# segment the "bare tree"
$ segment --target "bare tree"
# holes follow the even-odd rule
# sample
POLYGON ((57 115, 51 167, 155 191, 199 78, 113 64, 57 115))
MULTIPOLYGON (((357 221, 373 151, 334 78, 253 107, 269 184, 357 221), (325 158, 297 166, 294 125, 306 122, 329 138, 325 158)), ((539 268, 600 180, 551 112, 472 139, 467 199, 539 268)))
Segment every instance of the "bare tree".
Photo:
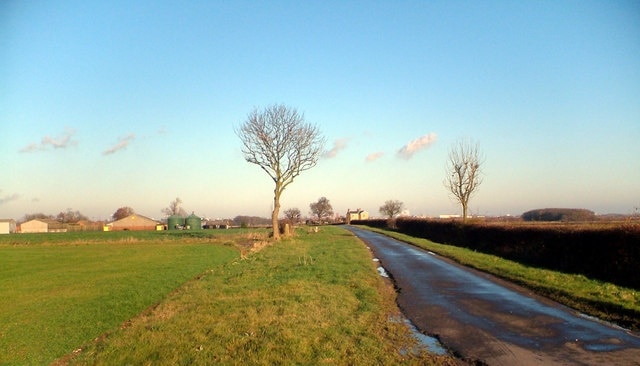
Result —
POLYGON ((330 217, 333 213, 333 209, 329 201, 326 197, 322 197, 318 199, 318 201, 310 204, 310 208, 312 215, 315 215, 318 219, 320 223, 324 219, 330 217))
POLYGON ((134 214, 134 210, 130 207, 126 206, 125 207, 121 207, 116 210, 112 216, 113 220, 119 220, 126 217, 131 215, 134 214))
POLYGON ((60 222, 67 223, 75 223, 81 220, 89 220, 86 216, 82 214, 78 211, 74 211, 70 208, 68 208, 66 212, 61 212, 56 216, 56 220, 60 222))
POLYGON ((398 200, 387 200, 379 209, 380 213, 386 216, 390 219, 397 215, 401 213, 403 208, 404 203, 398 200))
POLYGON ((34 214, 25 214, 23 220, 22 218, 21 222, 25 222, 30 221, 36 219, 45 219, 54 220, 55 218, 55 216, 51 215, 47 215, 43 213, 36 213, 34 214))
POLYGON ((316 164, 323 151, 325 140, 316 126, 306 122, 304 116, 298 113, 296 109, 281 105, 273 105, 261 110, 255 109, 249 113, 245 122, 236 129, 236 133, 241 140, 243 145, 242 151, 246 161, 257 165, 266 172, 275 183, 273 204, 272 219, 273 236, 275 240, 281 239, 278 227, 278 218, 280 207, 280 198, 285 188, 303 171, 313 168, 316 164))
POLYGON ((467 217, 469 200, 476 191, 478 186, 482 183, 481 172, 481 166, 483 162, 483 158, 479 150, 478 144, 468 140, 458 140, 451 148, 446 166, 446 176, 444 180, 444 184, 447 189, 455 200, 462 206, 462 212, 463 222, 465 222, 467 217))
POLYGON ((301 217, 301 211, 297 208, 290 208, 286 210, 285 210, 284 214, 287 219, 294 223, 298 223, 300 221, 301 217))
POLYGON ((180 216, 185 217, 187 216, 187 212, 181 207, 182 203, 182 200, 178 197, 173 201, 171 201, 169 207, 165 208, 161 210, 165 215, 169 216, 176 215, 180 216))

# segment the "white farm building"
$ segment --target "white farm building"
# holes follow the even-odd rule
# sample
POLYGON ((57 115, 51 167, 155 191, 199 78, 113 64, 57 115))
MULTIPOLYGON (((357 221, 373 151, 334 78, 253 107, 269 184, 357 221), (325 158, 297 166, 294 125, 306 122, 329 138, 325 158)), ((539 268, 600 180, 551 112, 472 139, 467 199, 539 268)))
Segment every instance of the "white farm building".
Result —
POLYGON ((6 234, 15 233, 16 229, 16 224, 15 220, 11 219, 0 219, 0 234, 6 234))
POLYGON ((359 208, 356 210, 347 209, 346 220, 348 225, 351 221, 352 220, 368 220, 369 218, 369 213, 366 211, 359 208))
POLYGON ((20 233, 36 233, 59 232, 67 232, 66 227, 61 223, 57 221, 48 219, 34 219, 20 224, 20 233))

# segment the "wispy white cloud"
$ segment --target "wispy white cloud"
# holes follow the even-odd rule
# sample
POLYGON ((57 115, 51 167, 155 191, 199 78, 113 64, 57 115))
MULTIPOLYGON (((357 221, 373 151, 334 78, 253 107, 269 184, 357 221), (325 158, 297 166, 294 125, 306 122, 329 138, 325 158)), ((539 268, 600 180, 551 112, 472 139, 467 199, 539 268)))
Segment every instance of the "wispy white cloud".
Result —
POLYGON ((19 152, 23 152, 26 153, 42 150, 40 145, 37 143, 32 143, 28 145, 19 150, 19 152))
POLYGON ((121 137, 117 143, 113 146, 104 151, 103 150, 103 155, 109 155, 126 148, 133 139, 135 139, 135 134, 132 133, 124 137, 121 137))
MULTIPOLYGON (((12 193, 14 194, 4 195, 2 195, 0 194, 0 205, 2 205, 8 203, 12 201, 18 200, 20 197, 20 195, 16 193, 12 193)), ((0 189, 0 193, 3 192, 0 189)))
POLYGON ((77 141, 72 139, 75 133, 75 130, 70 128, 66 128, 64 133, 58 137, 53 137, 46 135, 41 139, 40 143, 32 143, 26 146, 19 150, 21 152, 28 153, 38 151, 45 151, 51 148, 56 149, 64 149, 68 147, 77 145, 77 141))
POLYGON ((340 151, 344 149, 348 146, 349 138, 342 138, 334 141, 334 143, 333 148, 325 153, 324 156, 326 158, 334 158, 340 151))
POLYGON ((368 155, 365 159, 368 162, 372 162, 378 159, 384 155, 384 153, 382 152, 376 152, 368 155))
POLYGON ((71 133, 67 133, 60 138, 54 138, 50 136, 45 136, 42 140, 41 144, 45 146, 52 146, 54 149, 65 148, 70 145, 71 141, 71 137, 73 134, 73 132, 69 132, 71 133))
POLYGON ((436 141, 437 137, 436 133, 430 133, 409 142, 404 146, 400 149, 397 151, 398 157, 409 160, 413 155, 419 151, 429 147, 436 141))

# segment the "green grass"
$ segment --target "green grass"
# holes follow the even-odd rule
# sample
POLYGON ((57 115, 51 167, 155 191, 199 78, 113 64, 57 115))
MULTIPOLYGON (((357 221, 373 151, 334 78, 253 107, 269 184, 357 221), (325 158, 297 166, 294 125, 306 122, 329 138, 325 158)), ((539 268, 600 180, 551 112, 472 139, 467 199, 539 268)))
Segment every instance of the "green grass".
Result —
POLYGON ((249 246, 266 244, 267 230, 235 230, 195 233, 103 233, 64 237, 13 237, 14 242, 7 243, 0 239, 0 292, 11 294, 0 302, 0 364, 47 364, 65 355, 61 363, 106 365, 123 364, 264 364, 451 364, 451 359, 430 355, 419 348, 406 325, 399 321, 394 289, 378 275, 368 250, 350 233, 338 227, 322 227, 319 233, 309 234, 301 230, 295 238, 283 240, 254 253, 249 246), (232 246, 242 249, 242 256, 232 246))
POLYGON ((160 301, 183 283, 205 271, 238 257, 238 252, 232 247, 211 244, 204 240, 177 240, 147 233, 71 233, 67 234, 25 234, 2 236, 0 243, 0 338, 0 364, 47 364, 108 330, 113 329, 150 306, 160 301))
POLYGON ((492 255, 476 252, 465 248, 435 243, 428 240, 414 237, 392 231, 363 227, 369 230, 381 233, 434 252, 464 265, 487 272, 529 288, 540 294, 544 295, 587 314, 617 323, 623 326, 636 330, 640 329, 640 291, 588 278, 582 275, 565 273, 527 266, 492 255))
POLYGON ((101 365, 154 363, 176 365, 199 364, 245 364, 260 365, 283 364, 391 364, 410 362, 422 364, 443 363, 450 359, 419 353, 403 356, 400 350, 415 347, 415 341, 404 324, 391 320, 398 315, 393 288, 377 274, 369 252, 352 234, 335 227, 322 227, 320 233, 310 234, 299 232, 297 237, 281 241, 243 259, 239 259, 211 271, 197 280, 188 283, 152 311, 135 319, 129 327, 114 332, 98 342, 88 344, 72 363, 101 365))

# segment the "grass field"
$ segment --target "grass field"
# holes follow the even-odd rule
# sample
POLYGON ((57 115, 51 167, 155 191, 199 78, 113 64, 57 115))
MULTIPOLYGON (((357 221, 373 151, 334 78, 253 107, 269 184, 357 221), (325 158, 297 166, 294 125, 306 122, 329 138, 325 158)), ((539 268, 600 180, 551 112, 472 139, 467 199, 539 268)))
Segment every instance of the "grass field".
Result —
POLYGON ((309 234, 301 232, 293 239, 284 240, 253 254, 249 249, 253 245, 266 243, 266 231, 219 231, 190 235, 172 235, 168 233, 88 233, 13 235, 0 238, 0 343, 0 364, 47 364, 63 357, 60 363, 83 364, 295 364, 393 364, 401 362, 424 364, 447 364, 451 360, 408 349, 419 349, 405 324, 399 321, 393 288, 378 275, 367 249, 351 234, 337 227, 323 227, 319 233, 309 234))
POLYGON ((149 234, 95 233, 26 234, 5 236, 0 238, 0 327, 0 364, 46 364, 105 332, 117 327, 124 321, 163 299, 168 293, 202 272, 238 257, 238 252, 231 246, 213 245, 202 240, 188 240, 164 237, 144 238, 149 234))

